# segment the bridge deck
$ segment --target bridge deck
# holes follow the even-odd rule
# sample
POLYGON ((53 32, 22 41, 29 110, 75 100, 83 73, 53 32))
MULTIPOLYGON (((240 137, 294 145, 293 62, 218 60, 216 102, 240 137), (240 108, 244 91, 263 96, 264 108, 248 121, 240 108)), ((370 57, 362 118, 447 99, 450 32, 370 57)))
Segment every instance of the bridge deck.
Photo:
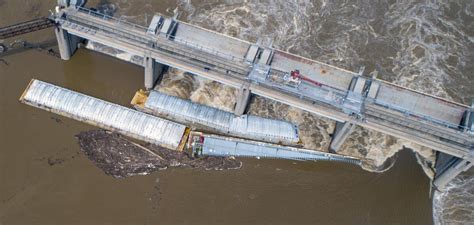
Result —
POLYGON ((395 106, 402 110, 417 113, 417 114, 427 116, 437 120, 442 121, 456 125, 460 124, 464 113, 468 107, 458 104, 453 103, 442 99, 437 98, 400 87, 386 83, 385 83, 380 86, 378 94, 375 99, 377 103, 395 106))
POLYGON ((177 28, 175 35, 175 39, 183 40, 189 43, 198 43, 202 50, 203 51, 213 54, 216 52, 220 52, 230 57, 234 57, 238 59, 243 59, 248 49, 251 44, 247 42, 238 39, 230 38, 226 36, 216 33, 212 33, 205 29, 181 22, 177 28))
POLYGON ((473 147, 474 135, 461 124, 464 114, 470 111, 470 107, 421 93, 376 79, 361 78, 358 74, 271 48, 261 47, 255 63, 246 62, 246 56, 255 45, 182 22, 176 21, 174 36, 146 33, 147 28, 104 16, 84 9, 66 8, 56 15, 55 19, 63 29, 74 35, 141 57, 152 57, 158 62, 228 85, 238 88, 245 86, 254 93, 328 118, 343 122, 348 121, 355 124, 401 138, 462 158, 473 158, 471 151, 473 147), (296 69, 307 78, 296 85, 288 81, 288 73, 296 69), (257 63, 258 56, 262 57, 270 51, 266 50, 271 50, 271 62, 266 64, 257 63), (359 80, 368 81, 363 85, 358 85, 359 80), (358 95, 355 90, 361 91, 358 95))
POLYGON ((326 64, 311 60, 300 57, 286 52, 280 51, 275 51, 272 63, 272 67, 279 70, 284 71, 291 71, 297 68, 304 75, 309 77, 309 78, 331 87, 342 90, 347 91, 353 78, 356 74, 352 72, 331 66, 326 64))

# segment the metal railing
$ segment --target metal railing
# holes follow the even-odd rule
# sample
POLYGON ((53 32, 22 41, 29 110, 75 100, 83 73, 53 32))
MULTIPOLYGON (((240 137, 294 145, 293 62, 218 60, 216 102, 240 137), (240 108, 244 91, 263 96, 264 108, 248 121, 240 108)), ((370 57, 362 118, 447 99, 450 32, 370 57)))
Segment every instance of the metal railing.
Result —
POLYGON ((97 17, 105 20, 109 20, 113 21, 118 24, 130 26, 135 29, 143 29, 145 32, 148 28, 147 27, 137 24, 129 22, 125 20, 119 19, 115 17, 104 14, 99 12, 95 10, 93 10, 83 7, 78 6, 74 6, 74 8, 78 11, 83 12, 89 15, 97 17))
POLYGON ((373 110, 374 109, 367 109, 366 114, 368 116, 395 124, 423 133, 431 135, 439 141, 445 142, 449 142, 458 146, 465 147, 469 147, 473 145, 472 141, 466 140, 454 133, 440 131, 434 127, 427 126, 424 124, 420 124, 420 122, 412 121, 396 116, 385 113, 381 113, 373 110))
MULTIPOLYGON (((161 34, 172 39, 177 42, 189 47, 210 53, 216 55, 214 56, 222 57, 238 62, 244 62, 244 56, 237 56, 219 51, 215 49, 203 46, 178 37, 173 35, 167 34, 160 31, 162 30, 158 30, 157 35, 161 34)), ((112 21, 117 25, 123 25, 128 26, 133 29, 137 29, 141 31, 146 33, 148 27, 133 23, 114 17, 83 7, 75 6, 76 10, 101 19, 112 21)), ((156 37, 155 40, 156 42, 156 37)))
MULTIPOLYGON (((250 80, 255 83, 256 83, 260 86, 280 91, 280 92, 285 93, 305 101, 314 105, 315 104, 324 104, 328 106, 335 107, 333 108, 340 110, 341 112, 343 107, 342 104, 344 99, 343 95, 338 94, 339 99, 337 100, 339 101, 329 101, 323 98, 319 98, 311 97, 301 93, 295 88, 286 87, 286 86, 269 81, 262 82, 260 81, 254 80, 250 80)), ((320 88, 322 87, 317 87, 320 88)))
POLYGON ((403 113, 403 114, 408 116, 412 116, 416 118, 425 120, 442 126, 448 128, 454 129, 459 131, 468 128, 462 124, 456 124, 437 119, 429 116, 420 114, 409 110, 407 110, 401 107, 386 103, 382 101, 375 99, 374 103, 383 107, 396 111, 403 113))
MULTIPOLYGON (((203 50, 206 50, 206 48, 196 44, 178 39, 170 41, 161 37, 161 41, 158 36, 151 37, 144 33, 144 37, 127 31, 127 29, 119 29, 115 27, 107 26, 82 19, 72 14, 59 19, 66 21, 75 26, 82 25, 85 29, 90 28, 103 31, 104 34, 110 34, 112 38, 123 37, 124 39, 131 40, 130 44, 134 45, 138 42, 149 47, 154 49, 159 48, 170 51, 168 53, 175 53, 179 52, 182 53, 182 57, 191 58, 188 56, 193 56, 201 61, 220 67, 225 71, 233 71, 240 76, 248 74, 248 65, 243 64, 243 58, 237 61, 241 64, 237 65, 234 63, 226 63, 226 61, 216 59, 215 55, 221 58, 226 54, 218 51, 214 51, 213 54, 203 50), (197 50, 205 53, 209 53, 208 57, 201 53, 197 54, 197 50), (189 48, 183 48, 183 46, 176 43, 180 43, 189 48)), ((93 15, 97 14, 102 17, 99 18, 112 19, 118 23, 122 23, 122 22, 112 17, 88 10, 88 15, 93 15)), ((236 57, 232 57, 234 61, 238 59, 236 57)), ((142 31, 144 32, 145 27, 141 27, 142 31)), ((125 24, 133 24, 128 22, 125 24)), ((64 24, 64 21, 59 23, 64 24)), ((140 27, 139 25, 134 27, 140 27)))
MULTIPOLYGON (((113 28, 109 28, 105 29, 99 28, 99 30, 105 30, 109 32, 104 32, 105 35, 110 34, 109 37, 115 38, 122 37, 127 40, 132 45, 136 46, 137 43, 144 45, 150 48, 160 50, 160 53, 166 53, 170 56, 188 60, 196 60, 207 63, 220 68, 225 74, 235 74, 236 76, 241 78, 247 74, 249 70, 245 70, 241 68, 236 68, 220 62, 223 61, 216 59, 210 59, 205 57, 201 54, 196 53, 193 51, 186 51, 181 48, 175 47, 172 45, 166 45, 161 43, 155 42, 152 47, 147 39, 139 37, 138 36, 123 32, 117 29, 113 28)), ((60 24, 73 27, 71 28, 82 30, 86 30, 92 32, 96 32, 96 29, 90 29, 91 26, 95 27, 96 25, 92 25, 85 21, 80 22, 80 21, 73 20, 70 18, 65 18, 64 21, 60 21, 60 24)))

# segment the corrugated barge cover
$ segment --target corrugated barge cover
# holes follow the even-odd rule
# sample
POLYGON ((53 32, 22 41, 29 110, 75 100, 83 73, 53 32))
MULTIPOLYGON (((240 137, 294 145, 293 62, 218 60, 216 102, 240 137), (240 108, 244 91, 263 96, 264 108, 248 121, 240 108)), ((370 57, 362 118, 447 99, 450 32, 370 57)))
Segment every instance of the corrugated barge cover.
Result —
POLYGON ((79 93, 47 83, 37 80, 32 81, 20 100, 25 103, 43 109, 71 118, 97 126, 105 129, 112 130, 137 139, 173 149, 177 149, 185 130, 185 126, 144 113, 121 106, 79 93))
POLYGON ((272 158, 300 160, 309 160, 316 161, 320 160, 327 161, 337 161, 360 165, 361 161, 358 159, 351 157, 316 151, 305 149, 296 148, 277 145, 260 142, 243 140, 241 139, 221 137, 220 136, 206 135, 204 138, 204 142, 202 145, 202 155, 222 156, 226 157, 230 156, 243 157, 272 158))
POLYGON ((192 102, 191 101, 168 95, 155 91, 151 91, 145 104, 145 108, 155 112, 169 114, 177 116, 194 123, 198 123, 206 126, 220 130, 227 133, 238 134, 239 136, 246 137, 274 142, 297 143, 299 140, 297 126, 285 121, 269 119, 250 115, 245 115, 237 117, 232 113, 192 102))

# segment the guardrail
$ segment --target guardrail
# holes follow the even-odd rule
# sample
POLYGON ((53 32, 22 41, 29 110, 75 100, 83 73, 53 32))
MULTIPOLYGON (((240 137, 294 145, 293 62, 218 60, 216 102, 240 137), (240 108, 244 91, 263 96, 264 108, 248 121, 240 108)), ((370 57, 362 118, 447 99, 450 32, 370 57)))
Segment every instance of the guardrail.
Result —
MULTIPOLYGON (((117 23, 128 24, 126 25, 140 28, 140 31, 144 32, 144 36, 141 36, 123 31, 127 29, 120 29, 110 26, 106 26, 82 19, 76 16, 66 14, 63 18, 59 18, 59 20, 63 20, 75 25, 82 25, 85 27, 92 27, 95 29, 104 31, 105 34, 109 33, 113 34, 112 38, 120 36, 128 40, 132 40, 131 44, 136 44, 136 42, 146 45, 152 48, 156 48, 156 47, 167 50, 172 49, 176 52, 186 53, 182 56, 188 56, 192 55, 201 60, 220 67, 225 71, 233 71, 238 70, 237 74, 246 76, 249 70, 243 69, 234 63, 226 64, 214 58, 207 58, 203 55, 197 55, 192 51, 196 50, 207 53, 212 57, 215 56, 228 59, 230 55, 216 51, 210 52, 210 49, 191 42, 181 40, 177 38, 172 41, 168 42, 159 41, 157 36, 151 37, 146 35, 145 31, 145 27, 131 23, 122 21, 115 18, 86 9, 81 10, 83 11, 87 11, 87 14, 95 16, 100 15, 100 19, 108 19, 113 20, 117 23), (178 48, 175 43, 189 47, 189 51, 182 50, 186 48, 178 48)), ((238 62, 243 66, 243 58, 239 59, 232 55, 231 59, 238 62)))
MULTIPOLYGON (((182 44, 189 47, 193 48, 213 54, 218 57, 222 57, 238 62, 244 62, 244 56, 236 56, 226 53, 219 51, 215 49, 203 46, 180 38, 176 36, 167 34, 160 31, 156 34, 162 34, 173 39, 173 40, 182 44)), ((74 6, 78 11, 86 13, 89 15, 97 17, 106 20, 110 20, 117 24, 117 25, 121 25, 130 26, 131 28, 140 30, 146 33, 148 27, 133 23, 110 16, 84 7, 74 6)))
POLYGON ((424 115, 407 110, 401 107, 386 103, 382 101, 375 99, 374 103, 383 107, 396 111, 400 112, 408 116, 413 116, 413 117, 429 121, 430 122, 443 126, 447 128, 458 130, 463 130, 468 127, 461 124, 455 124, 433 118, 429 116, 424 115))
MULTIPOLYGON (((260 86, 278 90, 279 91, 284 93, 289 94, 297 98, 311 102, 314 104, 317 102, 321 103, 326 104, 339 109, 342 110, 342 105, 345 94, 338 93, 339 101, 329 101, 323 98, 316 98, 310 97, 301 93, 295 88, 286 87, 280 84, 277 84, 273 82, 269 81, 262 82, 257 80, 251 80, 252 82, 257 84, 260 86), (291 90, 294 89, 296 90, 291 90)), ((320 88, 322 87, 318 87, 316 88, 320 88)))
POLYGON ((469 141, 453 132, 454 133, 442 131, 442 130, 433 126, 437 125, 430 126, 427 124, 420 124, 420 122, 408 120, 403 117, 395 116, 391 115, 388 113, 381 113, 373 109, 366 109, 366 115, 372 117, 408 128, 414 130, 418 132, 424 133, 432 135, 436 138, 440 139, 449 140, 450 142, 459 146, 471 146, 472 142, 469 141))
POLYGON ((67 17, 62 19, 62 21, 58 22, 62 25, 67 25, 68 22, 71 27, 78 26, 82 26, 78 29, 83 30, 95 30, 96 29, 106 31, 108 31, 103 33, 106 34, 110 33, 114 34, 109 37, 116 38, 118 36, 122 37, 129 41, 130 44, 135 45, 138 43, 142 44, 154 49, 160 49, 163 53, 166 52, 173 56, 178 56, 176 53, 183 55, 178 57, 192 58, 189 56, 192 56, 201 61, 209 63, 219 67, 225 71, 232 71, 236 70, 239 72, 232 72, 240 76, 244 76, 248 73, 247 70, 243 70, 242 68, 236 68, 222 63, 218 60, 212 59, 207 58, 202 55, 198 55, 190 51, 184 51, 183 48, 178 48, 171 45, 166 45, 162 43, 154 42, 150 45, 150 40, 139 36, 128 33, 115 28, 107 27, 95 24, 91 24, 86 21, 79 21, 75 19, 67 17), (87 28, 89 27, 94 27, 94 29, 87 28))

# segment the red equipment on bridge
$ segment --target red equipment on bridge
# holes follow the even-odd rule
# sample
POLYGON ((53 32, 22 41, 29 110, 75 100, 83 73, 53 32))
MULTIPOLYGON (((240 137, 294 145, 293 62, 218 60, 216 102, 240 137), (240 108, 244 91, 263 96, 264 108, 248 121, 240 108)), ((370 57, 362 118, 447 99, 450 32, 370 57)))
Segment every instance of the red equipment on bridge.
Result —
POLYGON ((317 86, 321 87, 323 84, 308 78, 308 77, 303 76, 300 72, 299 70, 292 70, 290 74, 293 79, 300 79, 311 83, 317 86))

